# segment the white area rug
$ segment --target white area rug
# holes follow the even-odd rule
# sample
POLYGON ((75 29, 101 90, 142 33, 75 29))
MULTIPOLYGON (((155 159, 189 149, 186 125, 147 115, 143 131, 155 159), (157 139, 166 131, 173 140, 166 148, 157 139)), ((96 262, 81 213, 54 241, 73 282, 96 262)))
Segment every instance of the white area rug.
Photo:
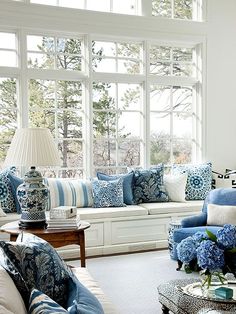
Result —
MULTIPOLYGON (((121 314, 158 314, 162 313, 158 299, 157 286, 160 284, 173 279, 178 279, 189 278, 197 275, 191 274, 187 274, 183 271, 176 271, 177 263, 170 259, 168 250, 166 250, 141 253, 135 253, 131 254, 87 259, 87 267, 90 273, 113 303, 121 314)), ((73 261, 71 265, 79 266, 81 262, 73 261)))

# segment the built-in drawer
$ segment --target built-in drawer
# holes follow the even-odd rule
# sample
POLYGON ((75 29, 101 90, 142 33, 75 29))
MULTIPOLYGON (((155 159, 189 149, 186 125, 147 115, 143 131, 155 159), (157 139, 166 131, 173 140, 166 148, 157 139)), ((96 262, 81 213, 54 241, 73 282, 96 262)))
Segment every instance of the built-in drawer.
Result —
POLYGON ((112 244, 116 244, 131 243, 148 241, 163 240, 167 239, 168 230, 168 226, 170 219, 168 218, 159 218, 155 219, 146 219, 123 221, 118 221, 112 222, 112 244))

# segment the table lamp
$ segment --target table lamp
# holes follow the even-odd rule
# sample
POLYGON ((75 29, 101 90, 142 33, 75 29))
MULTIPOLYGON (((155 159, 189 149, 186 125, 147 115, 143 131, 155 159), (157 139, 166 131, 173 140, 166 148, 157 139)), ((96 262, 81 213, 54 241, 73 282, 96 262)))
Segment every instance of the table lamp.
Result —
POLYGON ((43 178, 39 171, 36 170, 36 166, 57 166, 61 164, 59 153, 54 142, 52 135, 48 129, 44 128, 20 128, 22 129, 17 129, 11 143, 4 163, 6 166, 10 165, 26 167, 30 168, 28 172, 25 174, 23 182, 17 189, 17 198, 21 207, 22 214, 19 224, 22 228, 42 228, 46 226, 46 217, 45 212, 47 208, 48 204, 49 191, 46 185, 43 184, 43 178))

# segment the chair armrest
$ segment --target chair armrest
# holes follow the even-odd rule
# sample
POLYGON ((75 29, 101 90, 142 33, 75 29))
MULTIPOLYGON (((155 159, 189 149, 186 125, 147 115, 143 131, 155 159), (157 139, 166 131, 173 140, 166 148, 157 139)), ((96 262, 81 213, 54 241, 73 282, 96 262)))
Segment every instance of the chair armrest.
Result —
POLYGON ((199 215, 193 216, 182 219, 181 224, 181 225, 183 228, 192 227, 202 226, 206 225, 207 219, 207 215, 206 213, 202 213, 199 215))

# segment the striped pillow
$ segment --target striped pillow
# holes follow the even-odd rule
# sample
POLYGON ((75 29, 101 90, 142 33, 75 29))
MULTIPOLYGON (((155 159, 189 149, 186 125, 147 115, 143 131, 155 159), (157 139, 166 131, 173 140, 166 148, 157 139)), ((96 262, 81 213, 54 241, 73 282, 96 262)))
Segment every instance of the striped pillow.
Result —
POLYGON ((67 311, 57 303, 49 297, 40 291, 36 289, 33 289, 31 293, 29 304, 29 314, 43 314, 48 313, 46 314, 55 313, 70 313, 67 311))
POLYGON ((66 206, 87 207, 93 207, 92 184, 90 180, 67 179, 49 178, 45 179, 45 183, 48 187, 50 192, 49 203, 49 209, 54 208, 60 206, 66 206))

